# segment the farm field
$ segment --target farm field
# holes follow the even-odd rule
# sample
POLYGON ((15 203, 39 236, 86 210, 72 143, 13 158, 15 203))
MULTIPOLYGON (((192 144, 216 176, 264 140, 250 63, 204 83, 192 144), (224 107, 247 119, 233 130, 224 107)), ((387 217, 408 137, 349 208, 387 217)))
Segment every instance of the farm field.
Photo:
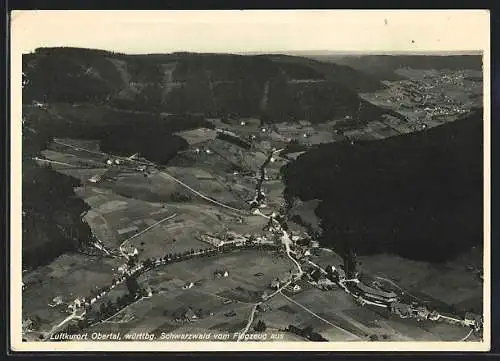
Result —
POLYGON ((115 331, 123 333, 142 332, 156 333, 171 332, 176 334, 193 332, 216 333, 231 333, 238 332, 245 327, 253 304, 261 299, 262 294, 274 278, 281 277, 293 266, 281 260, 268 251, 241 251, 233 254, 219 256, 216 260, 210 257, 190 260, 181 263, 162 266, 140 277, 140 282, 149 285, 153 292, 153 296, 139 301, 120 312, 119 315, 90 330, 96 333, 100 330, 115 331), (214 273, 219 270, 228 271, 228 278, 217 278, 214 273), (197 317, 189 319, 185 316, 187 310, 192 310, 197 317), (189 289, 183 289, 184 284, 192 282, 194 286, 189 289))

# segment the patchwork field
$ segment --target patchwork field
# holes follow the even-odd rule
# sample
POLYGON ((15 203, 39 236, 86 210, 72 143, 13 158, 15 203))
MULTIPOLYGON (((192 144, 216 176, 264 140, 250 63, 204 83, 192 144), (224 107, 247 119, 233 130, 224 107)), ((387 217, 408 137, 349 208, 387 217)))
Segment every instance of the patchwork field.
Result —
POLYGON ((245 327, 253 304, 258 301, 273 279, 284 275, 294 266, 275 256, 270 252, 258 251, 241 251, 234 254, 224 255, 217 258, 202 258, 160 267, 140 277, 140 281, 150 286, 154 293, 152 297, 144 299, 128 307, 110 320, 96 326, 91 330, 104 332, 119 331, 123 333, 142 332, 160 333, 164 332, 187 333, 191 332, 230 333, 238 332, 245 327), (226 270, 229 274, 227 278, 218 278, 213 274, 218 270, 226 270), (190 309, 197 315, 195 319, 184 319, 186 309, 190 309), (184 284, 193 282, 194 286, 189 289, 183 289, 184 284))

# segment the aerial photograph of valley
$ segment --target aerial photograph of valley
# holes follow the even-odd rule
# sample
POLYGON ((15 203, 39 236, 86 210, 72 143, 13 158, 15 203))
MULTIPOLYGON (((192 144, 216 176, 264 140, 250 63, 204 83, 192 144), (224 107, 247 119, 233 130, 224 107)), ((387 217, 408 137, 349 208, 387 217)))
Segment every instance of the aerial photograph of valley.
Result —
POLYGON ((155 343, 195 342, 276 343, 364 342, 390 344, 396 342, 453 342, 480 343, 484 341, 483 124, 483 57, 481 52, 430 54, 341 53, 331 50, 221 52, 184 50, 141 53, 69 45, 40 46, 22 55, 22 341, 26 343, 118 342, 149 341, 155 343))

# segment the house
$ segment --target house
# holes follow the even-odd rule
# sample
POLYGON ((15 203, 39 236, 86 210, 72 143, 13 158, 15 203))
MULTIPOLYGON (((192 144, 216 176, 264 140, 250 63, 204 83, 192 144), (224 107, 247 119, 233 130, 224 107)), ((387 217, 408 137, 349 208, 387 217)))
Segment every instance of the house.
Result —
POLYGON ((98 175, 96 175, 92 176, 89 180, 90 182, 95 183, 99 182, 101 179, 102 178, 98 175))
POLYGON ((196 320, 198 317, 194 311, 190 308, 182 307, 174 312, 174 318, 177 322, 188 321, 196 320))
POLYGON ((22 321, 22 328, 23 332, 27 332, 31 330, 34 324, 34 322, 29 318, 28 318, 22 321))
MULTIPOLYGON (((130 257, 132 257, 138 255, 138 251, 137 248, 133 247, 129 247, 129 248, 124 250, 124 254, 125 253, 130 257)), ((127 233, 125 232, 124 232, 120 234, 127 233)))
POLYGON ((198 317, 191 307, 187 309, 185 313, 184 311, 184 319, 189 320, 189 321, 196 320, 198 317))
POLYGON ((268 303, 262 303, 257 306, 257 310, 260 312, 266 312, 270 310, 271 308, 268 303))
POLYGON ((229 274, 227 270, 223 271, 217 271, 214 273, 217 278, 225 278, 229 276, 229 274))
POLYGON ((368 298, 373 299, 379 301, 389 302, 393 302, 397 300, 397 295, 393 292, 389 292, 369 286, 362 282, 357 282, 357 286, 356 286, 362 293, 365 298, 368 298))
POLYGON ((415 312, 418 319, 428 319, 429 315, 430 315, 430 311, 424 306, 420 306, 416 308, 415 312))
POLYGON ((336 285, 334 282, 327 278, 321 277, 317 282, 318 286, 324 289, 330 289, 335 287, 336 285))
POLYGON ((32 104, 34 107, 41 108, 45 109, 46 107, 46 105, 42 103, 35 100, 33 100, 32 104))
POLYGON ((395 313, 402 318, 406 318, 410 317, 412 313, 412 309, 411 305, 407 304, 396 301, 391 303, 390 307, 391 311, 395 313))
POLYGON ((291 286, 287 287, 287 290, 295 293, 301 291, 302 289, 299 285, 295 284, 296 285, 289 285, 291 286))
POLYGON ((270 285, 270 288, 275 289, 279 289, 280 285, 280 283, 279 279, 276 279, 272 281, 270 285))
POLYGON ((309 276, 314 282, 318 282, 321 277, 321 272, 317 269, 313 269, 309 275, 309 276))
POLYGON ((434 321, 438 320, 440 316, 438 312, 435 310, 433 310, 433 311, 429 313, 428 318, 429 320, 433 320, 434 321))
POLYGON ((53 298, 51 303, 49 303, 50 308, 51 307, 55 307, 61 304, 62 304, 62 298, 61 296, 57 296, 53 298))

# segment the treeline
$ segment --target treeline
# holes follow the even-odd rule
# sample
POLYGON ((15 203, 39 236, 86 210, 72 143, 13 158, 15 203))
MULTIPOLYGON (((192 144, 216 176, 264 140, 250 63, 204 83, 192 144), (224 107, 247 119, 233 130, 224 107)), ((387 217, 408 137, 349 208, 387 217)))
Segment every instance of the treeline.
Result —
MULTIPOLYGON (((32 161, 26 160, 23 162, 22 199, 22 231, 23 267, 32 268, 46 264, 63 253, 69 251, 75 251, 84 246, 91 238, 91 231, 87 224, 82 221, 81 216, 89 207, 80 199, 75 196, 74 188, 80 185, 77 179, 56 172, 48 167, 36 166, 32 161)), ((12 238, 13 242, 21 242, 12 238)))
POLYGON ((483 204, 483 184, 482 111, 477 111, 460 120, 424 131, 378 141, 357 142, 353 145, 347 142, 321 145, 303 154, 283 169, 286 186, 285 195, 290 202, 295 197, 305 200, 318 199, 322 200, 316 211, 323 228, 321 243, 335 248, 342 254, 353 248, 360 254, 394 253, 410 259, 440 262, 452 259, 463 251, 482 244, 483 204))
POLYGON ((363 119, 374 120, 388 112, 360 99, 350 85, 353 81, 360 82, 367 77, 351 69, 337 69, 337 65, 327 64, 325 70, 312 60, 283 61, 264 56, 246 56, 226 54, 199 54, 183 53, 128 56, 84 49, 64 48, 43 49, 23 57, 23 71, 26 85, 23 90, 23 102, 28 103, 32 100, 51 102, 109 104, 120 108, 164 112, 176 114, 197 113, 207 116, 221 116, 231 114, 239 116, 265 116, 272 122, 305 119, 315 123, 327 121, 340 116, 356 113, 363 119), (288 83, 293 79, 308 79, 314 82, 288 83), (360 112, 359 107, 366 108, 360 112), (269 87, 266 93, 266 83, 269 87))

